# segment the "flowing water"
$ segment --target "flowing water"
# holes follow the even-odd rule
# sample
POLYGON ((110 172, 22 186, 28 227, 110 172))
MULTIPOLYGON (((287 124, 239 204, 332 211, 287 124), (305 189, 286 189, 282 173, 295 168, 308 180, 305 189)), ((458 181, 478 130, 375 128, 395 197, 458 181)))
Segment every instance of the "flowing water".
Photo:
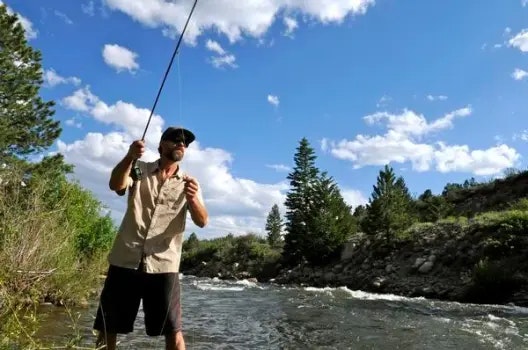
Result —
MULTIPOLYGON (((435 301, 422 298, 407 298, 390 295, 380 295, 340 288, 289 287, 243 281, 231 282, 182 275, 182 302, 186 344, 188 349, 403 349, 528 349, 528 309, 515 306, 479 305, 435 301)), ((66 326, 71 323, 63 309, 49 307, 45 313, 46 321, 40 333, 58 345, 74 332, 66 326)), ((119 349, 164 349, 162 338, 148 338, 144 333, 142 314, 140 310, 134 333, 119 337, 119 349)), ((95 337, 91 329, 97 305, 95 300, 89 309, 75 310, 80 313, 77 330, 83 337, 82 346, 93 347, 95 337)))

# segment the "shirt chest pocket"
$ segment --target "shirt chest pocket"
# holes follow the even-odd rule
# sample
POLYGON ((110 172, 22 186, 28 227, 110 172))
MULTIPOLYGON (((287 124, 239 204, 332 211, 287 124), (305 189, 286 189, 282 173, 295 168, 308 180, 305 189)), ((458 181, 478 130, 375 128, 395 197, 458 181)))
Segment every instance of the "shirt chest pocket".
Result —
POLYGON ((185 196, 183 183, 179 182, 177 183, 169 183, 162 191, 160 195, 163 199, 162 202, 168 207, 172 209, 176 209, 182 206, 185 202, 185 196))

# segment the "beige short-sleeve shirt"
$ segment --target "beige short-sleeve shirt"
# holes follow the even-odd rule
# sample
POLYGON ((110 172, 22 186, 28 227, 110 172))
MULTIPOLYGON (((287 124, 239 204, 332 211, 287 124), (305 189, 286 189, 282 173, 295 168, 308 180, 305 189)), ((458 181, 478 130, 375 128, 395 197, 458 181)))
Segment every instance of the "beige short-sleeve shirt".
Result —
MULTIPOLYGON (((183 173, 179 169, 174 175, 163 182, 158 175, 159 171, 158 160, 151 162, 145 162, 138 160, 137 164, 140 168, 142 174, 139 180, 135 181, 129 178, 127 198, 127 208, 108 258, 110 264, 126 268, 137 269, 143 256, 146 272, 150 273, 179 272, 181 257, 181 252, 188 208, 184 190, 183 173)), ((199 201, 203 204, 202 192, 200 186, 197 194, 199 201)))

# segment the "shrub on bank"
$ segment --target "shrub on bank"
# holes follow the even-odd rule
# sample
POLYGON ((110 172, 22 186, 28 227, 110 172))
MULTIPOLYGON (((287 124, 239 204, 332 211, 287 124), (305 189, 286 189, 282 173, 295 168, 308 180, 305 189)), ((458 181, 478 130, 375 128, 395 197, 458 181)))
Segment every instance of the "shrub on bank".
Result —
POLYGON ((36 307, 40 302, 50 302, 60 305, 76 304, 88 298, 99 285, 99 275, 103 272, 106 265, 105 256, 115 234, 115 229, 109 217, 102 214, 102 207, 92 194, 73 182, 67 180, 64 175, 59 176, 29 175, 14 166, 0 172, 0 335, 0 347, 14 341, 18 344, 32 345, 34 341, 32 337, 38 326, 36 307))
POLYGON ((282 247, 271 247, 266 238, 260 237, 254 234, 249 234, 235 237, 231 234, 223 237, 206 240, 198 240, 195 234, 191 234, 188 239, 184 242, 181 268, 183 273, 212 277, 242 278, 253 277, 260 279, 265 279, 273 277, 277 272, 278 265, 281 255, 282 247))

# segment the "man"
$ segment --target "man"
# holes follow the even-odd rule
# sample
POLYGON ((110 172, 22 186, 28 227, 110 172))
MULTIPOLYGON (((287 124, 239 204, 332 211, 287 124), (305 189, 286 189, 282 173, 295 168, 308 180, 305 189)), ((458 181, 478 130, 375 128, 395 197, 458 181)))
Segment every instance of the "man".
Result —
POLYGON ((208 220, 208 214, 204 205, 201 189, 197 180, 182 173, 179 165, 189 144, 195 140, 195 135, 185 128, 169 127, 162 135, 158 149, 160 156, 155 162, 144 162, 138 159, 143 155, 145 148, 144 141, 134 141, 130 146, 127 154, 112 171, 109 183, 109 188, 121 196, 127 194, 127 209, 108 258, 110 265, 101 296, 94 327, 100 333, 97 341, 98 347, 106 345, 105 349, 115 350, 117 334, 130 333, 132 329, 142 299, 146 332, 150 336, 165 336, 166 349, 186 349, 182 333, 180 300, 179 269, 186 217, 189 210, 193 222, 200 227, 204 227, 208 220))

